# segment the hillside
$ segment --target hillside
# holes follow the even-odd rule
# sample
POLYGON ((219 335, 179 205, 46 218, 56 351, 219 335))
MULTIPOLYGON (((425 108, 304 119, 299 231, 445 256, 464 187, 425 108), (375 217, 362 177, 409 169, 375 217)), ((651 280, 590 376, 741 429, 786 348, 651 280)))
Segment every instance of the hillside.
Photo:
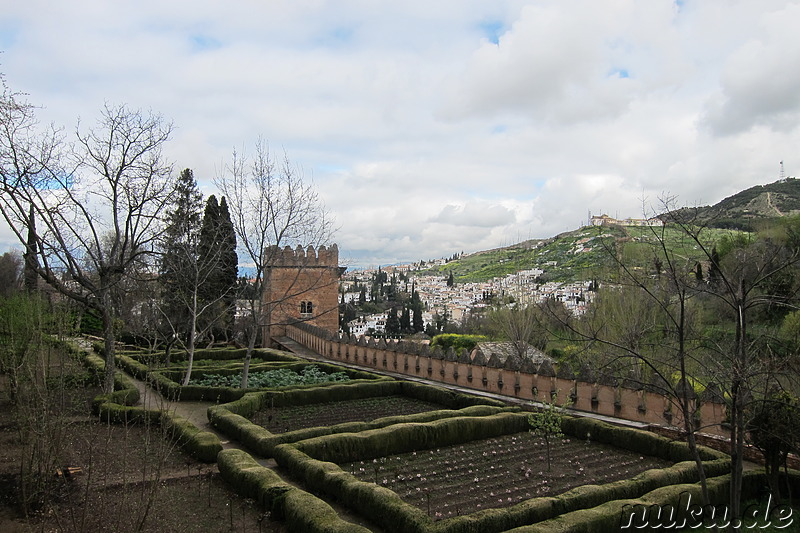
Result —
MULTIPOLYGON (((678 229, 611 226, 587 226, 574 231, 563 233, 551 239, 527 241, 508 247, 474 253, 431 270, 447 276, 452 270, 456 282, 479 282, 519 271, 537 268, 544 271, 543 280, 564 282, 597 279, 602 281, 611 279, 615 270, 613 257, 618 254, 630 265, 649 265, 652 261, 652 245, 656 244, 658 238, 663 238, 679 255, 689 257, 695 255, 698 260, 703 259, 702 253, 678 229)), ((710 246, 732 230, 709 228, 702 233, 705 244, 710 246)))
POLYGON ((620 227, 586 227, 571 232, 567 232, 547 240, 531 240, 503 248, 479 252, 463 256, 459 259, 438 267, 432 271, 446 274, 452 271, 457 282, 478 282, 520 271, 538 268, 545 271, 544 279, 556 281, 567 281, 580 278, 586 279, 597 275, 597 271, 609 267, 611 260, 607 250, 613 248, 616 240, 626 235, 620 227))
POLYGON ((759 224, 772 219, 800 214, 800 180, 793 178, 788 178, 765 185, 757 185, 726 198, 712 206, 684 208, 676 212, 680 219, 686 221, 692 220, 712 227, 741 229, 751 231, 759 224))
MULTIPOLYGON (((507 247, 473 253, 428 271, 447 275, 452 271, 457 282, 478 282, 520 271, 537 268, 544 271, 543 279, 547 281, 566 281, 609 278, 613 266, 612 253, 621 254, 628 261, 644 263, 650 260, 649 245, 655 241, 654 229, 616 226, 585 227, 547 239, 526 241, 507 247)), ((729 197, 712 206, 683 208, 672 213, 679 221, 706 226, 704 237, 709 245, 731 231, 754 231, 759 226, 782 217, 800 215, 800 180, 789 178, 769 184, 754 186, 729 197)), ((666 239, 688 256, 692 247, 678 232, 666 227, 666 239)))

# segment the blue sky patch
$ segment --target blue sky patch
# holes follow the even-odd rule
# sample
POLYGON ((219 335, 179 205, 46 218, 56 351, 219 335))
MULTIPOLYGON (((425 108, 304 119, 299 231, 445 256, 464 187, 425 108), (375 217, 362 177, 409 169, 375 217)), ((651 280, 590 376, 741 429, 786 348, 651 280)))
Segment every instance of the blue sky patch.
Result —
MULTIPOLYGON (((11 49, 17 40, 19 32, 19 27, 14 24, 9 24, 0 24, 0 50, 7 50, 11 49)), ((1 54, 0 58, 2 58, 1 54)))
POLYGON ((222 46, 221 42, 214 38, 207 35, 192 35, 190 38, 192 45, 193 50, 198 52, 218 49, 222 46))
POLYGON ((335 47, 349 44, 353 41, 355 33, 354 29, 350 27, 336 27, 316 39, 316 45, 324 47, 331 46, 335 47))
POLYGON ((480 30, 482 31, 485 38, 495 45, 499 44, 499 39, 502 34, 505 33, 505 27, 504 22, 497 20, 496 20, 482 22, 479 26, 480 30))

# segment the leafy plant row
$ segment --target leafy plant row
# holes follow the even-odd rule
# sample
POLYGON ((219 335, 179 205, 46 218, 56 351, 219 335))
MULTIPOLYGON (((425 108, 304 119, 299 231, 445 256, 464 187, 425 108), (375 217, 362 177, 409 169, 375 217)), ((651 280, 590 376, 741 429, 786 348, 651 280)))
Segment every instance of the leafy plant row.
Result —
MULTIPOLYGON (((350 377, 343 372, 326 373, 314 364, 303 369, 299 373, 285 368, 261 372, 254 372, 249 374, 249 387, 254 388, 271 388, 298 385, 312 385, 321 383, 350 381, 350 377)), ((209 374, 197 379, 193 379, 190 383, 192 385, 218 387, 237 387, 241 382, 241 374, 234 375, 209 374)))

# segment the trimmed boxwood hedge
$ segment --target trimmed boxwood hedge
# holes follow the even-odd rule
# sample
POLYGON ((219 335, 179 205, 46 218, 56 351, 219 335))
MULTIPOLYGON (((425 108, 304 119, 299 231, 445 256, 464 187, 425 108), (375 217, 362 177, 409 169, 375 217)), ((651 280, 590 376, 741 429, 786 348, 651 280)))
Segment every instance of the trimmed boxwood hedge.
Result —
MULTIPOLYGON (((588 418, 576 417, 563 417, 562 422, 562 431, 578 439, 584 440, 588 438, 600 442, 622 447, 638 453, 659 457, 672 462, 693 460, 690 450, 686 444, 659 436, 651 432, 611 425, 588 418)), ((730 457, 724 453, 699 445, 700 456, 703 461, 730 457)))
MULTIPOLYGON (((698 503, 703 502, 699 482, 690 484, 677 484, 658 488, 648 492, 637 498, 620 499, 606 502, 591 508, 567 512, 551 519, 511 529, 505 533, 543 533, 558 532, 581 533, 601 533, 622 531, 643 530, 635 527, 622 529, 623 524, 628 524, 628 513, 637 506, 643 507, 676 505, 676 513, 683 511, 679 504, 686 504, 681 500, 689 494, 693 502, 698 503)), ((730 486, 730 473, 708 479, 707 487, 711 506, 727 505, 730 486)), ((760 488, 766 483, 761 471, 744 471, 743 476, 743 485, 742 500, 758 498, 760 488)), ((795 487, 800 488, 800 472, 790 472, 790 479, 795 487)), ((679 523, 685 515, 677 514, 679 523)), ((651 530, 662 530, 666 528, 654 528, 651 530)))
MULTIPOLYGON (((199 361, 216 361, 220 362, 233 361, 242 361, 246 354, 246 348, 217 347, 219 348, 203 348, 195 350, 193 359, 195 363, 199 361)), ((279 350, 262 348, 254 350, 251 359, 260 359, 264 361, 295 362, 303 360, 290 353, 279 350)), ((137 348, 118 353, 123 353, 146 365, 165 365, 165 352, 147 353, 137 348)), ((189 356, 185 350, 172 350, 169 361, 176 363, 187 361, 189 356)), ((98 344, 96 351, 102 350, 102 345, 98 344)))
MULTIPOLYGON (((441 420, 423 424, 400 424, 381 429, 357 433, 329 435, 274 447, 275 460, 292 475, 305 483, 338 499, 389 531, 416 532, 497 532, 551 518, 578 510, 596 507, 603 502, 637 498, 662 486, 695 482, 698 478, 693 461, 684 461, 667 468, 649 470, 630 479, 597 486, 582 486, 555 497, 532 499, 507 508, 485 510, 468 515, 435 522, 419 509, 406 503, 394 492, 371 483, 364 483, 340 468, 334 463, 368 459, 523 431, 528 428, 526 413, 505 413, 484 417, 464 417, 441 420)), ((608 424, 592 420, 579 424, 565 424, 564 430, 580 428, 590 429, 593 440, 618 439, 611 444, 626 448, 631 444, 633 451, 649 442, 651 449, 666 454, 665 460, 680 455, 673 447, 661 442, 669 439, 643 432, 625 433, 625 438, 610 429, 608 424)), ((706 466, 709 478, 727 471, 729 460, 708 451, 706 466)))
POLYGON ((285 521, 290 531, 314 533, 370 533, 367 528, 342 520, 333 508, 321 499, 285 482, 271 469, 261 466, 245 451, 233 449, 227 449, 218 454, 218 467, 223 478, 241 495, 257 500, 263 509, 269 509, 273 518, 285 521))

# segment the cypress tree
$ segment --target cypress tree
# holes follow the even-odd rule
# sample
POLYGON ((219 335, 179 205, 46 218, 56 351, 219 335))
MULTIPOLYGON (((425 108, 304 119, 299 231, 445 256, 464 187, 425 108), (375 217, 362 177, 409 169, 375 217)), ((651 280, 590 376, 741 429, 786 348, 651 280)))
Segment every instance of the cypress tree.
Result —
MULTIPOLYGON (((207 200, 205 205, 199 237, 198 248, 198 262, 206 266, 210 269, 215 269, 216 265, 220 262, 218 242, 218 232, 219 204, 215 195, 211 195, 207 200)), ((214 295, 218 294, 218 288, 216 284, 215 276, 209 272, 202 278, 206 280, 199 293, 200 299, 205 302, 209 302, 215 300, 214 295)))
POLYGON ((223 297, 226 310, 226 315, 223 322, 226 336, 233 335, 233 322, 235 314, 236 293, 235 289, 238 278, 238 257, 236 251, 237 242, 234 227, 232 223, 226 199, 222 197, 220 201, 218 222, 219 226, 220 248, 220 265, 217 283, 223 297))
POLYGON ((26 245, 26 249, 24 255, 24 284, 25 290, 29 293, 33 293, 37 287, 38 277, 37 270, 39 265, 37 255, 37 238, 35 224, 35 218, 33 205, 31 205, 29 212, 28 229, 28 233, 26 245))
POLYGON ((205 304, 214 304, 220 307, 219 314, 214 313, 215 318, 222 315, 218 325, 215 329, 215 334, 222 334, 227 338, 232 331, 236 295, 234 290, 237 284, 238 266, 238 258, 236 254, 236 239, 227 203, 224 197, 218 202, 216 196, 212 195, 207 199, 200 232, 198 250, 198 260, 207 270, 206 281, 201 288, 200 297, 205 304))
POLYGON ((408 333, 412 332, 410 311, 408 306, 404 305, 399 320, 399 325, 401 333, 408 333))
POLYGON ((167 213, 167 226, 165 230, 165 241, 161 258, 159 279, 164 291, 165 311, 179 331, 183 331, 187 316, 186 299, 193 289, 190 285, 195 278, 194 274, 202 198, 191 170, 187 168, 183 170, 179 176, 174 198, 173 209, 167 213))
POLYGON ((389 312, 388 315, 385 328, 388 335, 397 335, 400 331, 400 323, 396 307, 392 307, 389 312))

